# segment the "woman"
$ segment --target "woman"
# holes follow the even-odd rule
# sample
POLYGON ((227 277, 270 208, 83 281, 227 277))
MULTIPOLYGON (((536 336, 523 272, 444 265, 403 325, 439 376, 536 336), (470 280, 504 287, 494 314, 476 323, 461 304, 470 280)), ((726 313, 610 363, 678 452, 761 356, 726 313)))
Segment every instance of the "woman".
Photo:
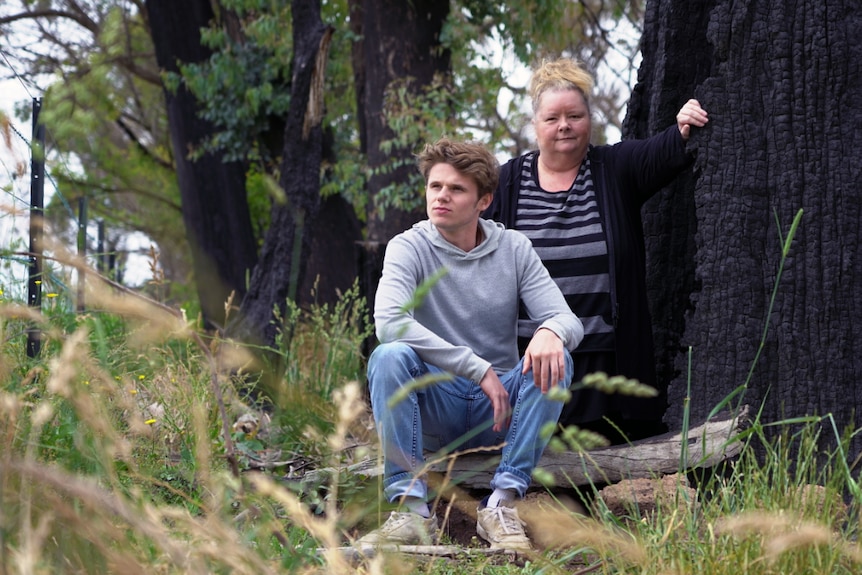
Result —
MULTIPOLYGON (((677 124, 646 140, 624 141, 612 146, 592 146, 589 95, 594 82, 590 74, 570 59, 544 62, 533 74, 530 87, 538 149, 513 159, 501 167, 500 182, 493 202, 484 215, 527 235, 576 314, 584 323, 586 337, 573 354, 576 383, 586 374, 601 371, 611 375, 619 374, 656 387, 656 375, 651 323, 646 297, 644 241, 640 213, 641 205, 692 163, 684 147, 692 126, 703 127, 709 119, 697 100, 689 100, 677 114, 677 124)), ((666 392, 653 399, 636 399, 585 390, 574 393, 559 420, 564 425, 574 424, 603 433, 615 443, 655 435, 665 430, 662 418, 666 405, 666 392)), ((527 320, 519 320, 519 336, 528 339, 536 328, 527 320)))

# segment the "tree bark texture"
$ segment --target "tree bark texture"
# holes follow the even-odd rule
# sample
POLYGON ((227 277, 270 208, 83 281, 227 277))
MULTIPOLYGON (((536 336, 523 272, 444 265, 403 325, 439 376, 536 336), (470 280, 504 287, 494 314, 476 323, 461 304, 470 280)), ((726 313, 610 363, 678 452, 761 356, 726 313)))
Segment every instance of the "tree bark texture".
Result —
POLYGON ((862 353, 862 263, 860 259, 860 208, 862 201, 862 14, 854 2, 826 0, 820 2, 651 0, 647 5, 643 42, 644 58, 624 129, 626 136, 643 137, 673 122, 673 115, 688 97, 696 97, 709 114, 709 125, 693 133, 688 145, 698 154, 694 170, 650 202, 644 210, 650 292, 661 376, 669 382, 669 408, 665 420, 679 428, 688 384, 689 346, 691 351, 691 417, 701 418, 734 389, 748 382, 743 401, 763 408, 763 420, 774 421, 793 416, 833 414, 839 427, 858 424, 853 415, 862 403, 862 353), (788 253, 771 315, 769 309, 786 235, 799 208, 805 212, 788 253), (754 363, 765 327, 769 327, 758 361, 754 363))
MULTIPOLYGON (((244 296, 248 270, 255 266, 257 249, 246 198, 245 181, 245 166, 238 162, 223 162, 218 153, 208 153, 196 160, 189 159, 190 150, 216 131, 216 126, 198 117, 198 107, 193 95, 181 85, 175 93, 165 90, 167 112, 181 198, 183 218, 191 248, 195 281, 204 318, 208 324, 222 325, 225 317, 224 304, 232 290, 240 299, 244 296)), ((210 50, 201 45, 199 30, 209 25, 214 16, 210 1, 196 0, 178 4, 170 0, 146 0, 146 7, 158 64, 163 71, 177 72, 179 63, 198 63, 210 57, 210 50)))
POLYGON ((333 195, 322 199, 314 229, 310 231, 311 248, 305 268, 304 279, 297 295, 297 300, 303 307, 312 304, 335 304, 346 291, 352 287, 357 278, 356 243, 361 236, 361 225, 351 204, 340 195, 333 195))
POLYGON ((321 22, 319 1, 294 0, 292 4, 293 30, 293 52, 291 86, 291 103, 285 126, 285 143, 280 170, 280 184, 285 193, 285 201, 273 204, 270 226, 266 234, 259 261, 252 274, 249 289, 241 307, 239 323, 232 327, 231 333, 242 339, 271 345, 276 340, 277 326, 273 323, 275 306, 283 310, 288 299, 296 300, 298 291, 303 284, 320 206, 320 172, 323 144, 322 116, 323 112, 323 77, 331 30, 321 22))
POLYGON ((361 40, 354 43, 354 62, 359 114, 363 116, 359 126, 365 130, 360 139, 364 144, 369 168, 373 170, 390 163, 395 158, 403 159, 406 164, 386 173, 373 173, 368 181, 369 203, 367 226, 367 241, 385 243, 393 236, 408 228, 424 215, 424 211, 410 212, 394 209, 388 210, 383 218, 378 214, 376 196, 379 191, 394 182, 403 182, 416 169, 412 149, 397 149, 387 153, 380 149, 380 144, 393 137, 385 117, 385 99, 393 81, 409 80, 414 94, 431 84, 436 73, 449 74, 450 55, 440 47, 440 35, 449 11, 449 3, 436 0, 352 0, 351 14, 361 17, 361 40))

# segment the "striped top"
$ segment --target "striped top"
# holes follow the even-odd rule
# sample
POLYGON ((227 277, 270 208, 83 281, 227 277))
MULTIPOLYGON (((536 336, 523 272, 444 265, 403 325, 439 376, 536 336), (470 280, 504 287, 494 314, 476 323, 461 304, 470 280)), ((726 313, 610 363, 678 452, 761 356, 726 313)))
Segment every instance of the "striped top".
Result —
MULTIPOLYGON (((574 352, 614 351, 608 251, 591 172, 589 158, 585 159, 573 184, 567 192, 548 192, 539 187, 536 163, 537 153, 533 152, 526 155, 522 170, 515 228, 530 239, 536 251, 562 292, 570 308, 584 322, 585 338, 574 352)), ((525 312, 521 310, 518 332, 520 338, 530 339, 538 326, 528 319, 525 312)))

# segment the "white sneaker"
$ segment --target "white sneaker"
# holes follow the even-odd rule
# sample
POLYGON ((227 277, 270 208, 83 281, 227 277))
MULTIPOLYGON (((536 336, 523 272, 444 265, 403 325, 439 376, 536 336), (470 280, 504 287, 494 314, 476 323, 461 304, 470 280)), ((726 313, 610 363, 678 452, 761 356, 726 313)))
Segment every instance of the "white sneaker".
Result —
POLYGON ((379 545, 386 544, 409 545, 430 545, 437 542, 438 528, 436 514, 427 519, 416 513, 393 511, 385 522, 377 529, 370 532, 356 541, 357 545, 379 545))
POLYGON ((532 546, 524 530, 525 524, 520 518, 516 509, 510 507, 500 506, 491 508, 487 507, 478 509, 477 532, 480 537, 489 542, 492 549, 522 550, 532 550, 532 546))

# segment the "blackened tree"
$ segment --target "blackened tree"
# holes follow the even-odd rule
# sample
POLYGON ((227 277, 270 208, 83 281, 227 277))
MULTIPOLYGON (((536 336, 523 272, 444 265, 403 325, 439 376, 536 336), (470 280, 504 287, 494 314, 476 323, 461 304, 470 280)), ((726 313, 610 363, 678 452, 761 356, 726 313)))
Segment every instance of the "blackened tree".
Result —
POLYGON ((320 208, 320 173, 323 147, 324 77, 332 30, 321 21, 319 1, 295 0, 291 4, 292 16, 293 54, 291 66, 290 105, 284 129, 284 146, 281 160, 279 185, 285 193, 283 200, 274 202, 271 222, 261 251, 260 260, 251 277, 250 289, 242 303, 239 320, 231 331, 242 339, 273 344, 278 327, 274 324, 274 306, 284 307, 286 300, 296 300, 296 291, 303 282, 320 208))
POLYGON ((372 241, 386 241, 418 220, 416 211, 408 209, 381 210, 378 205, 384 196, 381 191, 392 185, 409 181, 416 170, 413 155, 415 142, 399 143, 395 132, 387 121, 387 99, 396 99, 400 89, 408 95, 418 95, 433 84, 436 77, 448 77, 451 71, 449 51, 441 43, 441 32, 449 12, 449 3, 426 0, 407 2, 396 0, 355 0, 351 12, 361 23, 361 31, 354 43, 354 64, 362 132, 361 141, 370 171, 369 181, 368 239, 372 241), (388 141, 390 146, 381 145, 388 141))
MULTIPOLYGON (((257 249, 246 197, 245 178, 246 164, 241 161, 224 161, 221 153, 206 151, 195 158, 191 157, 192 148, 214 134, 216 128, 211 122, 200 117, 196 98, 182 83, 165 91, 166 107, 182 204, 182 212, 188 239, 193 255, 192 259, 199 300, 205 321, 221 325, 225 317, 225 304, 232 291, 239 301, 245 295, 248 273, 257 262, 257 249)), ((208 26, 215 16, 211 1, 193 0, 180 5, 166 0, 146 0, 146 10, 158 64, 164 72, 178 73, 180 64, 200 62, 210 58, 211 50, 202 43, 198 31, 208 26)))
POLYGON ((854 413, 862 401, 862 354, 862 263, 859 258, 862 214, 862 131, 859 127, 862 116, 862 16, 854 3, 838 0, 805 3, 761 0, 743 3, 726 1, 654 0, 647 4, 643 43, 644 59, 625 125, 626 135, 642 137, 673 122, 673 114, 688 97, 696 97, 710 114, 710 123, 688 141, 698 156, 693 172, 645 206, 649 276, 661 375, 669 382, 669 409, 665 419, 678 427, 688 386, 689 348, 691 352, 691 413, 702 418, 742 384, 745 392, 733 398, 763 408, 763 418, 773 421, 792 416, 833 414, 839 427, 854 424, 854 413), (769 311, 784 241, 799 209, 804 214, 787 255, 771 315, 769 311))

